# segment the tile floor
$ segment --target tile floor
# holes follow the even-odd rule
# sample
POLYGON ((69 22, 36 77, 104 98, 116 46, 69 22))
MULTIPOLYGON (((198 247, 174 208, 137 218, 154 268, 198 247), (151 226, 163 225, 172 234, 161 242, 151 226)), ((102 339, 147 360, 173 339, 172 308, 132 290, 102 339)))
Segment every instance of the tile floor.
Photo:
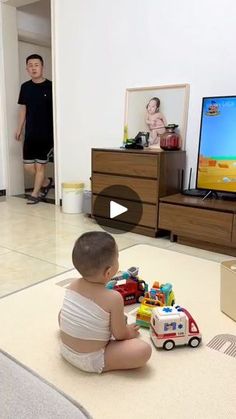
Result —
MULTIPOLYGON (((95 221, 83 214, 72 215, 70 214, 63 214, 60 208, 50 204, 42 203, 35 205, 29 206, 24 199, 15 197, 0 199, 0 297, 7 294, 56 275, 72 268, 71 253, 74 242, 79 235, 88 230, 101 230, 95 221)), ((218 254, 185 246, 170 242, 168 238, 153 238, 131 233, 125 233, 123 234, 114 234, 120 250, 137 244, 144 243, 195 256, 220 262, 231 258, 230 256, 218 254)))

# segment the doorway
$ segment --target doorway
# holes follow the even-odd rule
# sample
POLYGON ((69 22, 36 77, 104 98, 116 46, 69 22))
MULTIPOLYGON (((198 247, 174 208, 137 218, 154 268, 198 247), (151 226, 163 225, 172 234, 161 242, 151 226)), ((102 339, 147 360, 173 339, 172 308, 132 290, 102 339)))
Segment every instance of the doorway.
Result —
MULTIPOLYGON (((22 145, 13 139, 17 127, 18 111, 18 107, 17 102, 21 84, 30 79, 25 69, 26 65, 25 61, 27 56, 35 53, 42 56, 45 64, 44 76, 50 80, 54 80, 55 68, 52 64, 54 60, 51 44, 51 6, 52 8, 52 16, 54 16, 54 0, 6 0, 2 6, 2 14, 3 28, 2 32, 3 48, 3 53, 5 76, 5 91, 6 109, 2 110, 6 120, 6 127, 4 135, 6 142, 5 168, 7 176, 7 195, 16 196, 23 195, 26 189, 27 193, 33 186, 33 179, 24 174, 22 160, 22 145)), ((51 177, 56 181, 57 174, 54 163, 56 137, 55 120, 55 109, 54 111, 54 156, 51 154, 47 169, 46 176, 51 177)), ((48 202, 55 203, 55 189, 52 188, 48 196, 48 202)), ((53 101, 55 104, 54 97, 55 87, 53 87, 53 101)), ((58 204, 59 199, 56 195, 56 203, 58 204)))
MULTIPOLYGON (((26 69, 26 57, 32 54, 37 54, 41 55, 44 61, 44 75, 47 79, 52 80, 52 64, 51 41, 51 19, 50 0, 40 0, 33 3, 22 6, 17 8, 18 47, 19 55, 19 82, 20 86, 24 82, 30 79, 26 69)), ((24 189, 25 193, 29 193, 33 190, 34 178, 24 171, 24 189)), ((55 178, 54 173, 54 162, 53 153, 49 157, 49 162, 46 167, 46 177, 55 178)), ((54 181, 53 186, 48 193, 46 201, 50 203, 55 203, 55 196, 54 181)))

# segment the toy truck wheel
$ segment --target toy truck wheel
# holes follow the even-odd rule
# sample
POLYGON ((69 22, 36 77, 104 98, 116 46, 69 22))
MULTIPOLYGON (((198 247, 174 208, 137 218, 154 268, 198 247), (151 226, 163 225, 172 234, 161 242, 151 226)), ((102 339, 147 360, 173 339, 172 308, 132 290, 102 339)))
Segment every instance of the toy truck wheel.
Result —
POLYGON ((163 347, 164 349, 168 351, 173 349, 175 346, 175 345, 174 341, 170 340, 168 340, 164 342, 163 347))
POLYGON ((195 348, 199 346, 201 340, 197 337, 194 337, 190 339, 188 343, 190 347, 191 346, 193 348, 195 348))

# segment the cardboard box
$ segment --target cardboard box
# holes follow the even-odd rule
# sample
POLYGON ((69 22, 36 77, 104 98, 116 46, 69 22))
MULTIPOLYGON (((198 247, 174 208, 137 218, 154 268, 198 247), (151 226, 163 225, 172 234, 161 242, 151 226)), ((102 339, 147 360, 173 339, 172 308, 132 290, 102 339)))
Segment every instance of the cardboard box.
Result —
POLYGON ((236 259, 231 260, 227 261, 221 263, 221 282, 220 299, 221 311, 223 312, 235 321, 236 321, 236 259))

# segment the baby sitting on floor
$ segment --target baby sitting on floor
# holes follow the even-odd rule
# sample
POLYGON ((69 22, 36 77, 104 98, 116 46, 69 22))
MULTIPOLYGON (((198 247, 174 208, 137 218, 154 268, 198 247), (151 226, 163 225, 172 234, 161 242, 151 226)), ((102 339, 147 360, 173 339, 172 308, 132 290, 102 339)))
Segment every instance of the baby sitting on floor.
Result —
POLYGON ((137 324, 126 325, 124 313, 124 305, 122 297, 117 291, 107 289, 105 286, 118 270, 118 249, 114 238, 106 232, 88 232, 79 237, 74 246, 72 257, 74 266, 83 277, 74 280, 66 290, 62 308, 59 314, 61 345, 61 354, 68 362, 84 371, 99 373, 111 370, 131 369, 144 366, 151 355, 151 346, 147 343, 138 338, 139 333, 137 324))

